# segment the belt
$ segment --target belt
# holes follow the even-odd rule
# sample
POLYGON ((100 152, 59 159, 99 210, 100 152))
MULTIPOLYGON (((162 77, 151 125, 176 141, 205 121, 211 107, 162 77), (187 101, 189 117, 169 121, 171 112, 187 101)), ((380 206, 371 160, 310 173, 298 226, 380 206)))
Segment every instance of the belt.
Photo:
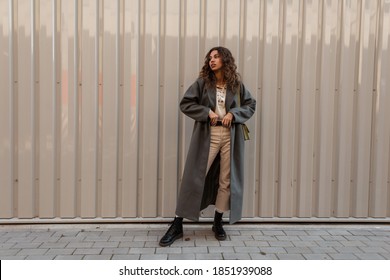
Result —
POLYGON ((222 126, 222 121, 217 121, 216 125, 214 126, 222 126))

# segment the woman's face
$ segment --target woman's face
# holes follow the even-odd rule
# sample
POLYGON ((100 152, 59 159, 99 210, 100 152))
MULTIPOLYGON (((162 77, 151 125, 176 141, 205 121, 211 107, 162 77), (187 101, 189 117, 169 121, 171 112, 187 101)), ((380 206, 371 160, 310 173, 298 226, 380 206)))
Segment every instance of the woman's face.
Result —
POLYGON ((219 54, 217 50, 214 50, 210 53, 209 60, 210 58, 209 65, 211 69, 211 70, 215 72, 221 70, 223 66, 222 58, 219 54))

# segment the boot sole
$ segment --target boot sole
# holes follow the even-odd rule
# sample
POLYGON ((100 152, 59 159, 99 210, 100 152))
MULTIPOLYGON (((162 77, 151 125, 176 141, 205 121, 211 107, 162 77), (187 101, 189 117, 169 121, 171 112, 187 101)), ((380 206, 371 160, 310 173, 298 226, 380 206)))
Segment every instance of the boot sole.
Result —
POLYGON ((215 230, 215 228, 213 225, 212 230, 215 234, 215 238, 220 241, 226 240, 226 233, 225 236, 222 237, 218 236, 215 230))
POLYGON ((174 241, 178 239, 183 237, 183 233, 180 234, 176 236, 176 237, 172 239, 173 240, 167 243, 163 243, 159 242, 159 244, 161 247, 165 247, 170 245, 174 243, 174 241))

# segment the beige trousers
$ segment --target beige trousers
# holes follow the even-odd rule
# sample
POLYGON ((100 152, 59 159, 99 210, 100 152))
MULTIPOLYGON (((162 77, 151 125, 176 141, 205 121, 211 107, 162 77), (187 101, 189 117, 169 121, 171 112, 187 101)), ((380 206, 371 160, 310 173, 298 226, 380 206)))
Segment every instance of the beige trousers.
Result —
POLYGON ((206 175, 209 170, 219 151, 221 158, 220 166, 219 183, 218 193, 217 195, 215 207, 218 212, 224 212, 230 210, 230 135, 231 129, 221 126, 211 126, 211 132, 210 149, 209 154, 206 175))

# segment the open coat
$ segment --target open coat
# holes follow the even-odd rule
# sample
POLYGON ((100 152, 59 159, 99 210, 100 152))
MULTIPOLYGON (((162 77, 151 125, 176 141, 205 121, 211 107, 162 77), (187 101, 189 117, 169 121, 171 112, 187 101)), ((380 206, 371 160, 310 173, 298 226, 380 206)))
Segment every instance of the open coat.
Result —
MULTIPOLYGON (((176 211, 176 215, 195 221, 199 220, 200 211, 204 209, 209 205, 215 205, 216 198, 219 182, 219 168, 220 158, 218 154, 206 177, 207 166, 210 144, 210 125, 209 112, 211 108, 215 112, 216 102, 216 88, 206 88, 204 80, 199 77, 188 89, 180 103, 180 108, 183 113, 189 117, 195 120, 192 136, 184 170, 176 211)), ((226 110, 234 115, 234 118, 231 129, 231 148, 230 152, 231 156, 230 195, 230 225, 241 219, 242 213, 244 178, 244 138, 241 124, 251 118, 255 111, 256 101, 241 82, 240 89, 240 106, 238 106, 238 101, 237 94, 228 89, 226 93, 226 98, 225 102, 226 110)))

